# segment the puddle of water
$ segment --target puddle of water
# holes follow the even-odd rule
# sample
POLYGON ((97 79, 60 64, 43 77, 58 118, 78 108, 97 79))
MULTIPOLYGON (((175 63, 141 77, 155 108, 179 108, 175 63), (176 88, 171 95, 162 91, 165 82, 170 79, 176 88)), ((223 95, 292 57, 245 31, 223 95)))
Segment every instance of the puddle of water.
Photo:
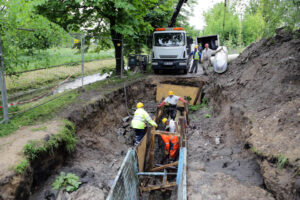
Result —
MULTIPOLYGON (((67 90, 74 89, 78 88, 82 86, 82 78, 80 77, 81 78, 76 78, 75 80, 68 82, 64 83, 57 88, 58 89, 55 89, 53 93, 55 94, 57 93, 61 93, 67 90)), ((109 72, 102 75, 99 73, 91 75, 87 76, 86 75, 83 79, 83 85, 87 85, 95 82, 103 80, 110 76, 109 72)))

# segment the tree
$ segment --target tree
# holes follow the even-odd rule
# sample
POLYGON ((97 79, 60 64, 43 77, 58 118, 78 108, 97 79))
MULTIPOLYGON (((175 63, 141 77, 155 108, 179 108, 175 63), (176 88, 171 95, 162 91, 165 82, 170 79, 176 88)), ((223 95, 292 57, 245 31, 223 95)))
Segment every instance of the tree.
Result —
POLYGON ((100 0, 89 1, 83 0, 70 0, 66 1, 56 0, 48 0, 42 5, 38 6, 38 12, 49 19, 49 20, 58 24, 63 27, 66 31, 85 32, 90 37, 97 37, 104 41, 108 44, 107 40, 109 35, 115 49, 116 69, 116 74, 120 74, 121 68, 121 57, 122 41, 126 42, 127 47, 134 47, 135 51, 139 52, 146 42, 154 27, 164 25, 166 26, 174 6, 174 2, 171 0, 100 0))
POLYGON ((224 4, 222 3, 217 3, 219 4, 215 4, 213 8, 209 10, 205 13, 204 14, 206 25, 203 32, 204 35, 219 34, 222 45, 223 44, 225 40, 229 40, 229 35, 232 39, 233 44, 236 45, 237 43, 237 39, 239 31, 239 19, 238 15, 234 12, 234 9, 230 7, 226 9, 225 18, 224 36, 223 34, 223 30, 224 8, 224 4))
POLYGON ((0 33, 3 44, 2 43, 3 48, 4 62, 6 73, 14 72, 16 65, 25 65, 19 57, 23 54, 33 53, 33 49, 44 49, 56 43, 63 37, 67 37, 67 36, 63 29, 53 23, 52 23, 45 18, 35 13, 35 7, 43 3, 45 0, 0 0, 0 33))

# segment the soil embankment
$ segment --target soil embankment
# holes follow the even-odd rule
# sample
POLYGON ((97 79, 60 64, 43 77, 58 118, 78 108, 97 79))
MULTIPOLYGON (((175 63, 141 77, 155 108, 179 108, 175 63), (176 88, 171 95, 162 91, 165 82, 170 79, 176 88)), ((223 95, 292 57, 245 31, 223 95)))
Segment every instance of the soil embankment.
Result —
POLYGON ((279 30, 274 38, 261 40, 249 46, 234 62, 230 64, 227 72, 223 74, 211 74, 205 89, 205 97, 210 99, 212 119, 203 119, 201 111, 195 115, 195 128, 189 137, 189 175, 190 195, 191 199, 290 199, 300 199, 300 183, 299 170, 300 150, 299 146, 300 140, 300 117, 300 45, 299 32, 293 35, 279 30), (261 173, 263 180, 255 175, 261 173), (264 187, 268 192, 262 191, 264 187), (256 159, 252 154, 256 154, 256 159))

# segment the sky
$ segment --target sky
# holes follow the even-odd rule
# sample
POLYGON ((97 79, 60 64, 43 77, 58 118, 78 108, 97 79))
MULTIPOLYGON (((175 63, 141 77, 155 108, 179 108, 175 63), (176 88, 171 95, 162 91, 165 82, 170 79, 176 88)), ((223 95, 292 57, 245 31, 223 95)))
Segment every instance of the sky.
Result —
POLYGON ((203 29, 205 25, 204 17, 203 16, 203 12, 204 12, 213 7, 213 5, 220 2, 224 2, 224 0, 197 0, 197 3, 194 8, 194 16, 190 16, 189 19, 189 23, 197 29, 203 29))

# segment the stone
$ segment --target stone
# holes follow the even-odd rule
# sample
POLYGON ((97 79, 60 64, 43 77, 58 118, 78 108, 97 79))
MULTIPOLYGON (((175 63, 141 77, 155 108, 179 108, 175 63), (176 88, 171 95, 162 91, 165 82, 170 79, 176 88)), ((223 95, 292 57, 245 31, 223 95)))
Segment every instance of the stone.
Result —
POLYGON ((129 122, 125 122, 122 124, 123 128, 125 128, 129 127, 130 123, 129 122))
POLYGON ((118 128, 120 129, 116 129, 118 130, 116 131, 118 136, 123 136, 125 133, 125 129, 123 128, 118 128))
POLYGON ((121 120, 124 122, 128 122, 130 118, 130 116, 126 116, 128 117, 125 117, 121 120))
POLYGON ((118 137, 118 141, 122 144, 125 144, 126 142, 126 140, 124 136, 123 135, 119 135, 118 137))
POLYGON ((55 195, 52 191, 48 190, 47 189, 44 193, 44 199, 48 200, 52 200, 56 199, 55 196, 55 195))
POLYGON ((94 186, 88 185, 84 185, 86 186, 81 187, 76 191, 70 194, 70 199, 83 200, 93 200, 106 199, 104 198, 105 196, 103 190, 100 189, 94 186))

